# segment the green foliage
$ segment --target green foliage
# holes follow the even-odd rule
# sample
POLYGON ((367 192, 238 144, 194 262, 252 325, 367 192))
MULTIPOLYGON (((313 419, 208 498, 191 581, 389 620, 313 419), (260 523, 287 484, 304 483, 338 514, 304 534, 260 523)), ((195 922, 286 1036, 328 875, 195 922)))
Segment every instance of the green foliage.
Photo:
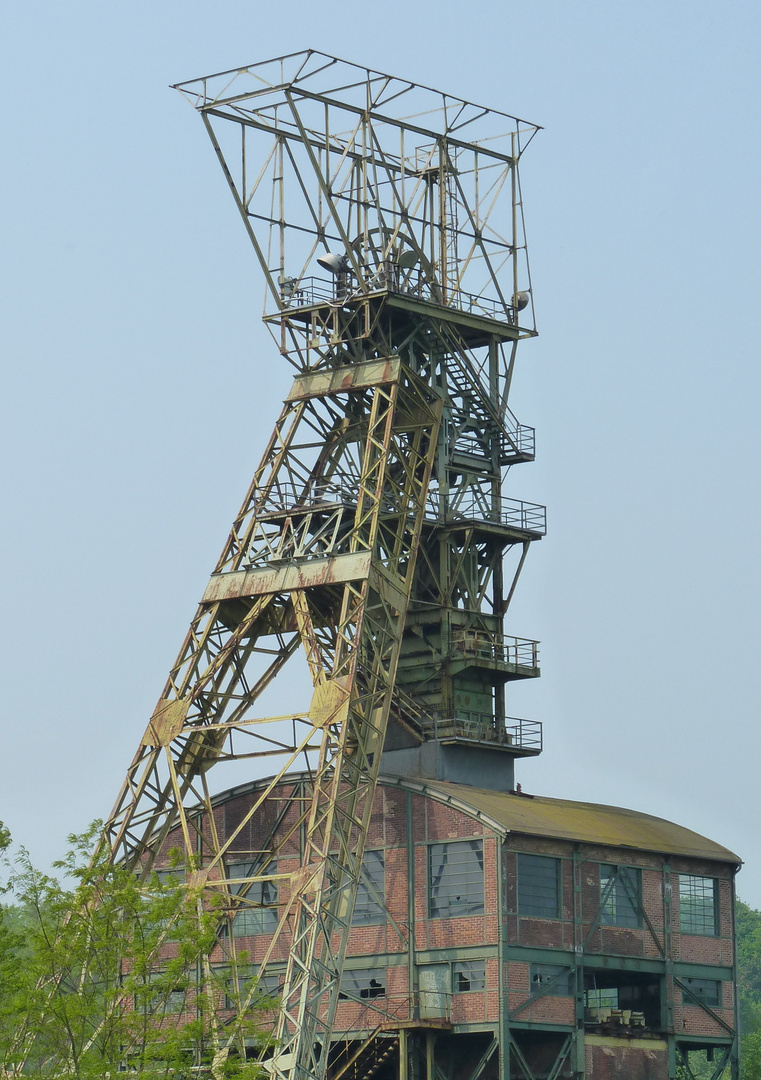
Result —
POLYGON ((738 900, 736 910, 739 1002, 740 1009, 741 1045, 741 1080, 761 1080, 761 913, 738 900))
MULTIPOLYGON (((236 1018, 223 1009, 226 973, 214 970, 209 959, 218 942, 216 914, 204 908, 200 892, 178 883, 185 870, 178 866, 172 875, 154 875, 142 885, 134 874, 91 853, 100 831, 97 822, 84 836, 70 838, 71 847, 65 859, 54 867, 74 883, 71 888, 35 869, 24 849, 6 866, 14 904, 0 907, 0 1072, 14 1073, 25 1060, 25 1074, 86 1080, 127 1067, 146 1077, 158 1078, 187 1071, 188 1066, 207 1065, 215 1080, 233 1076, 246 1080, 254 1075, 245 1061, 245 1044, 262 1040, 255 1009, 242 1009, 236 1018), (232 1036, 233 1054, 219 1052, 232 1036)), ((9 848, 9 837, 0 824, 0 850, 9 848)))

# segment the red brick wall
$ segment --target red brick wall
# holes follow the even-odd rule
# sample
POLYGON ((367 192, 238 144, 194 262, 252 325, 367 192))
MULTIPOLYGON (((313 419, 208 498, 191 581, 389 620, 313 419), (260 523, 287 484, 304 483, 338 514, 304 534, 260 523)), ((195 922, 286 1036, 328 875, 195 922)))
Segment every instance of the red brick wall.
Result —
POLYGON ((586 1076, 592 1080, 667 1080, 668 1076, 667 1048, 658 1046, 647 1048, 626 1046, 622 1040, 610 1040, 608 1045, 586 1044, 586 1076))
MULTIPOLYGON (((475 817, 436 799, 392 785, 379 786, 368 836, 368 848, 383 848, 385 861, 386 901, 394 922, 352 928, 349 941, 349 957, 401 957, 407 951, 410 931, 408 906, 408 841, 413 841, 415 946, 418 951, 472 948, 476 958, 480 947, 493 949, 498 943, 500 917, 504 920, 508 945, 563 950, 562 963, 574 946, 573 844, 559 840, 510 834, 502 850, 503 913, 498 911, 498 879, 501 838, 475 817), (484 842, 484 913, 450 919, 429 917, 428 876, 428 844, 476 838, 484 842), (561 859, 561 918, 554 920, 517 917, 516 854, 523 851, 561 859), (408 837, 407 797, 411 799, 412 838, 408 837)), ((670 860, 674 890, 672 935, 674 960, 698 963, 732 965, 730 868, 684 858, 670 860), (720 877, 720 937, 701 937, 679 934, 678 871, 720 877)), ((598 926, 587 942, 588 953, 659 959, 664 942, 663 857, 645 852, 586 846, 580 867, 583 940, 587 937, 600 906, 600 861, 641 867, 644 907, 654 932, 646 926, 636 929, 598 926)), ((486 991, 452 994, 452 1015, 456 1024, 493 1023, 499 1018, 499 961, 490 957, 486 964, 486 991)), ((281 799, 295 789, 287 783, 243 828, 233 848, 240 852, 258 850, 283 807, 281 799)), ((519 1014, 520 1021, 574 1025, 574 999, 543 995, 519 1014)), ((678 991, 675 995, 675 1029, 693 1034, 722 1034, 714 1020, 696 1006, 683 1005, 678 991)), ((510 961, 504 973, 508 1009, 517 1008, 530 997, 529 964, 510 961)), ((220 837, 241 822, 257 794, 240 796, 215 809, 214 820, 220 837)), ((408 965, 404 963, 388 967, 388 1009, 409 1009, 408 965)), ((298 829, 278 853, 278 870, 287 874, 299 863, 298 829)), ((238 947, 247 949, 254 964, 263 957, 269 938, 262 936, 238 940, 238 947)), ((342 1001, 338 1019, 339 1026, 361 1025, 358 1011, 369 1007, 342 1001)), ((632 1077, 646 1068, 660 1069, 647 1057, 632 1057, 632 1077)), ((607 1076, 607 1055, 594 1051, 595 1076, 607 1076)), ((726 983, 722 1015, 732 1023, 731 984, 726 983)), ((296 819, 297 809, 292 807, 277 834, 283 837, 296 819)), ((287 940, 282 939, 272 959, 285 960, 287 940)), ((164 853, 182 841, 176 830, 164 845, 164 853)), ((285 882, 280 887, 280 902, 287 902, 288 890, 285 882)), ((209 837, 211 825, 206 821, 203 831, 209 837)), ((224 961, 221 947, 215 961, 224 961)))

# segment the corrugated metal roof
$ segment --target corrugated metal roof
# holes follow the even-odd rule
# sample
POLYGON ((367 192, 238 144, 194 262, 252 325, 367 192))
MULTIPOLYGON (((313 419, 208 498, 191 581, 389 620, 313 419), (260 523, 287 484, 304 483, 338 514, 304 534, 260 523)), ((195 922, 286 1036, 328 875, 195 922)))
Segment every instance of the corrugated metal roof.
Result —
POLYGON ((500 828, 509 832, 669 854, 676 854, 738 864, 742 861, 735 853, 685 827, 651 815, 619 807, 536 796, 519 795, 474 788, 465 785, 428 780, 412 781, 404 780, 401 785, 423 788, 433 796, 462 805, 493 821, 500 828))

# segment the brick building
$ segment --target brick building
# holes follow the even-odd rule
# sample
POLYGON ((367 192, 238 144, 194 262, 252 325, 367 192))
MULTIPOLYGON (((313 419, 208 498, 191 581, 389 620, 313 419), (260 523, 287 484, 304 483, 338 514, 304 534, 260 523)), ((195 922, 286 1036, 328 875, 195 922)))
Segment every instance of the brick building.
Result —
MULTIPOLYGON (((520 1080, 556 1080, 573 1077, 667 1080, 703 1059, 718 1066, 735 1062, 736 1005, 733 924, 734 876, 740 861, 732 852, 681 826, 636 811, 482 788, 423 777, 385 776, 378 787, 337 1012, 332 1074, 350 1080, 520 1080)), ((250 890, 228 928, 251 961, 241 979, 256 975, 287 897, 286 877, 300 866, 300 840, 290 823, 309 781, 296 775, 248 817, 264 781, 228 790, 214 799, 215 826, 223 839, 238 833, 228 855, 227 876, 246 876, 266 849, 267 873, 283 874, 283 885, 250 890)), ((277 956, 258 992, 277 993, 277 956)), ((217 961, 224 963, 223 940, 217 961)))

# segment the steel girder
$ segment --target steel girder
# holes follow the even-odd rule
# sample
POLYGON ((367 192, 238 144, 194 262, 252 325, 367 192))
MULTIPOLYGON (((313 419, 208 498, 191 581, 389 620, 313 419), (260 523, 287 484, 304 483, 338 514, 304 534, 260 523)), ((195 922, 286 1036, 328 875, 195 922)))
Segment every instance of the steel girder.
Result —
POLYGON ((238 897, 255 883, 277 882, 290 893, 260 972, 286 939, 288 964, 277 1035, 279 1051, 271 1066, 274 1074, 319 1076, 321 1047, 329 1036, 373 797, 443 404, 441 398, 398 360, 376 367, 376 383, 367 371, 359 386, 306 395, 297 380, 132 764, 104 834, 115 856, 147 874, 167 837, 179 829, 194 883, 220 895, 230 917, 246 901, 238 897), (306 838, 303 866, 288 880, 266 870, 272 854, 232 889, 225 875, 225 858, 233 847, 237 833, 222 843, 208 824, 214 821, 206 773, 218 760, 271 756, 281 764, 268 790, 282 780, 300 754, 316 751, 312 789, 299 814, 306 838), (282 719, 251 716, 258 697, 302 644, 315 688, 307 714, 282 719), (353 482, 353 503, 325 503, 325 484, 353 482), (281 730, 286 722, 294 732, 289 742, 281 730))

